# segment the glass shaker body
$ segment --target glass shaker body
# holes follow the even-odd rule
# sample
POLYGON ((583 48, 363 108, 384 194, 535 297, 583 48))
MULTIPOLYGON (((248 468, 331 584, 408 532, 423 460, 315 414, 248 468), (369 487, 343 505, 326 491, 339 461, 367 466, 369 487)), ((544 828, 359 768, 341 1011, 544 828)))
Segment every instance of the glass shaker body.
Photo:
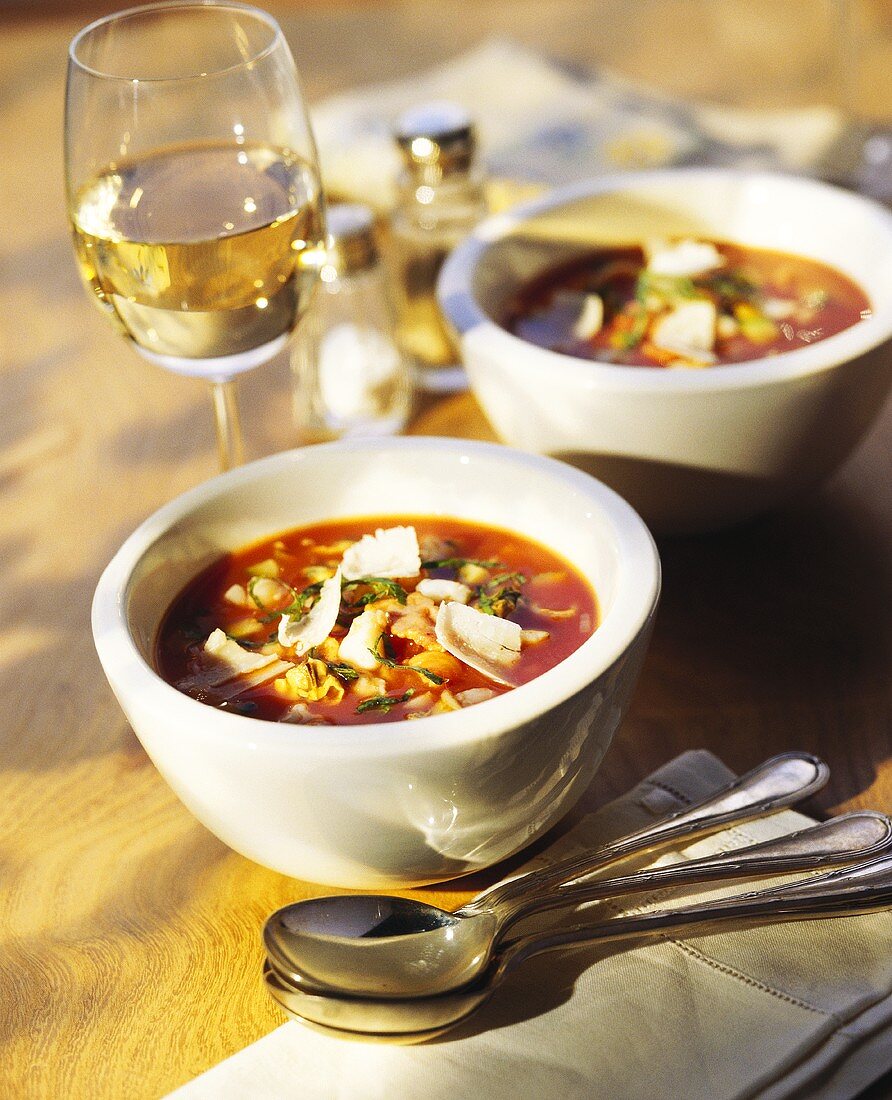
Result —
POLYGON ((410 413, 412 397, 411 369, 399 347, 396 335, 396 318, 387 277, 374 245, 372 213, 363 206, 346 205, 329 207, 329 261, 323 266, 319 288, 293 346, 294 413, 302 438, 311 443, 344 437, 393 434, 403 429, 410 413))
POLYGON ((397 126, 397 142, 403 154, 405 166, 398 181, 398 199, 391 221, 391 241, 399 303, 399 328, 401 344, 413 362, 420 387, 435 391, 465 388, 457 347, 436 302, 436 284, 444 259, 486 214, 485 175, 475 158, 476 141, 472 124, 465 112, 451 104, 433 104, 405 114, 397 126))

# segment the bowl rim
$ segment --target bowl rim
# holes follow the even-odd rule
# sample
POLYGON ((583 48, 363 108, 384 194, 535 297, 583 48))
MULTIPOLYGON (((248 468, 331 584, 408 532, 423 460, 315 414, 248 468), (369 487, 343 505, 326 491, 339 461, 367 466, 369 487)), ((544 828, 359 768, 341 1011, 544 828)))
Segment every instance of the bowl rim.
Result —
POLYGON ((95 589, 91 615, 94 644, 106 674, 121 703, 137 694, 141 710, 168 717, 172 727, 190 729, 197 737, 210 736, 243 742, 253 749, 266 748, 329 755, 354 747, 371 756, 420 751, 486 740, 541 716, 581 690, 615 664, 647 627, 655 612, 661 587, 661 565, 653 536, 629 503, 601 482, 563 462, 496 444, 436 437, 401 437, 384 441, 371 439, 326 443, 275 454, 211 478, 171 500, 151 515, 127 538, 103 572, 95 589), (619 568, 614 602, 591 637, 556 666, 516 689, 461 711, 415 719, 408 733, 403 722, 327 726, 323 738, 315 727, 261 720, 219 710, 194 700, 167 683, 142 656, 128 625, 128 599, 133 572, 153 543, 195 508, 224 497, 234 488, 287 470, 328 450, 368 451, 394 448, 403 452, 443 450, 472 462, 475 455, 542 471, 588 498, 606 520, 614 540, 619 568))
POLYGON ((447 257, 440 274, 436 292, 439 304, 461 341, 478 341, 487 345, 488 355, 512 356, 523 363, 551 371, 560 369, 570 379, 588 387, 606 390, 665 393, 745 389, 780 383, 829 370, 870 351, 892 338, 892 302, 870 294, 873 315, 841 332, 804 347, 761 358, 699 370, 652 370, 630 365, 601 363, 542 348, 505 330, 482 309, 475 296, 473 282, 475 268, 489 247, 532 218, 585 197, 678 184, 688 190, 698 185, 733 184, 739 187, 767 186, 804 191, 834 204, 861 210, 876 220, 877 227, 887 235, 892 256, 892 212, 873 199, 814 178, 761 170, 732 169, 715 166, 692 166, 623 173, 579 181, 551 190, 484 219, 447 257))

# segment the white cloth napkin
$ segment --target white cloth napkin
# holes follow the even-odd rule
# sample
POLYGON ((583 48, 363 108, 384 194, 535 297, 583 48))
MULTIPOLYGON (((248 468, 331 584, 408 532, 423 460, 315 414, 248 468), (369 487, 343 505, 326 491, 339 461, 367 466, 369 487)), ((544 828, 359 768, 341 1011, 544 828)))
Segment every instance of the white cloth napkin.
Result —
POLYGON ((572 69, 507 39, 490 39, 464 54, 430 70, 397 82, 356 89, 318 103, 310 110, 325 184, 331 193, 385 210, 392 206, 400 160, 392 138, 392 125, 403 110, 430 100, 447 99, 465 106, 477 123, 483 160, 492 176, 521 183, 556 185, 617 170, 659 167, 690 160, 817 173, 835 172, 847 126, 841 112, 823 104, 794 109, 753 111, 678 102, 603 70, 572 69))
MULTIPOLYGON (((170 1095, 178 1100, 382 1100, 452 1100, 474 1096, 491 1100, 561 1097, 567 1100, 723 1100, 733 1098, 847 1100, 892 1067, 892 912, 859 917, 790 923, 679 940, 667 939, 630 950, 588 948, 544 955, 522 966, 478 1013, 439 1041, 417 1046, 396 1046, 341 1040, 289 1022, 170 1095)), ((585 850, 715 791, 733 774, 711 753, 693 750, 666 765, 625 796, 583 820, 531 865, 585 850)), ((698 842, 683 853, 685 859, 775 837, 802 827, 810 820, 791 810, 698 842)))

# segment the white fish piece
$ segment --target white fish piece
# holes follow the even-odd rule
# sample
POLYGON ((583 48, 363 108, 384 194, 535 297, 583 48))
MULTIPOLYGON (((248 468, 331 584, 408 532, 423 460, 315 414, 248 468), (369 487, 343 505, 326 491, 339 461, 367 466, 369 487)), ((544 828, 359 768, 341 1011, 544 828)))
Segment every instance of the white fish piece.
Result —
POLYGON ((249 651, 227 636, 223 630, 218 628, 210 634, 203 648, 207 658, 197 672, 179 681, 176 686, 183 691, 210 689, 218 689, 223 685, 238 680, 234 686, 235 690, 223 693, 227 699, 250 687, 265 682, 290 667, 274 654, 262 654, 249 651))
POLYGON ((378 695, 386 694, 387 686, 384 680, 379 677, 361 674, 353 683, 352 690, 352 694, 359 699, 363 699, 378 695))
POLYGON ((300 616, 282 615, 279 622, 278 637, 279 643, 287 648, 293 648, 297 655, 301 656, 326 639, 335 625, 340 610, 341 590, 341 570, 337 569, 334 576, 323 582, 317 599, 309 611, 300 616))
POLYGON ((724 265, 724 258, 712 243, 686 239, 673 244, 665 242, 651 242, 647 247, 647 271, 657 274, 678 277, 691 277, 711 271, 724 265))
POLYGON ((469 688, 457 693, 455 697, 462 707, 471 706, 495 697, 496 692, 488 688, 469 688))
POLYGON ((398 578, 416 576, 420 572, 421 564, 417 535, 414 526, 399 526, 386 529, 378 528, 373 535, 367 534, 344 551, 341 563, 341 570, 345 580, 354 580, 364 577, 398 578))
POLYGON ((435 626, 436 638, 446 651, 476 670, 503 684, 514 686, 506 674, 521 656, 521 627, 516 623, 498 616, 485 614, 476 609, 454 601, 440 603, 435 626))
POLYGON ((658 319, 651 328, 650 341, 660 348, 684 358, 689 358, 699 362, 708 362, 716 360, 713 351, 716 331, 717 311, 714 303, 706 299, 697 299, 683 302, 658 319))
POLYGON ((379 640, 387 625, 387 613, 383 610, 367 608, 358 616, 352 622, 347 635, 341 641, 338 652, 339 659, 361 669, 370 670, 377 668, 381 663, 377 655, 377 647, 379 640))
POLYGON ((425 596, 437 602, 441 602, 450 600, 463 604, 467 604, 471 595, 471 589, 466 585, 460 582, 446 579, 424 578, 416 586, 416 591, 425 596))
POLYGON ((604 303, 599 294, 586 294, 582 310, 573 327, 573 335, 580 340, 588 340, 599 332, 603 325, 604 317, 604 303))

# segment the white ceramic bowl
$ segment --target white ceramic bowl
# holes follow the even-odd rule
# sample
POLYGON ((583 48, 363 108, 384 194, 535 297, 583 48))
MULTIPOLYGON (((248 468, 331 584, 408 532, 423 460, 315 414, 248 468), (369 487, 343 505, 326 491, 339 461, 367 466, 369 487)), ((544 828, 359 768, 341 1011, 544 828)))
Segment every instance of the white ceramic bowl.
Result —
POLYGON ((157 768, 193 814, 228 845, 261 864, 303 879, 354 888, 406 887, 455 876, 493 863, 522 848, 566 812, 589 784, 626 709, 643 657, 659 593, 659 560, 650 534, 635 512, 610 489, 567 465, 493 445, 442 439, 406 439, 329 444, 280 454, 219 476, 169 503, 145 522, 122 546, 99 580, 93 604, 93 632, 101 664, 129 721, 157 768), (187 581, 222 552, 293 527, 325 519, 370 514, 444 514, 508 527, 554 547, 590 578, 600 601, 603 621, 592 637, 567 659, 529 684, 465 710, 401 723, 324 728, 281 724, 235 715, 199 703, 166 684, 152 668, 153 643, 164 612, 187 581))
POLYGON ((551 193, 484 221, 445 263, 437 290, 441 306, 457 334, 472 387, 498 434, 507 442, 530 451, 560 456, 603 479, 632 503, 658 532, 692 532, 724 527, 781 504, 829 475, 856 445, 880 409, 892 381, 892 212, 862 197, 809 179, 715 169, 679 169, 604 178, 551 193), (495 323, 507 298, 526 280, 592 246, 640 242, 658 235, 714 238, 806 255, 832 265, 857 281, 872 299, 873 317, 833 337, 775 357, 698 371, 665 371, 594 363, 546 350, 512 335, 495 323))

